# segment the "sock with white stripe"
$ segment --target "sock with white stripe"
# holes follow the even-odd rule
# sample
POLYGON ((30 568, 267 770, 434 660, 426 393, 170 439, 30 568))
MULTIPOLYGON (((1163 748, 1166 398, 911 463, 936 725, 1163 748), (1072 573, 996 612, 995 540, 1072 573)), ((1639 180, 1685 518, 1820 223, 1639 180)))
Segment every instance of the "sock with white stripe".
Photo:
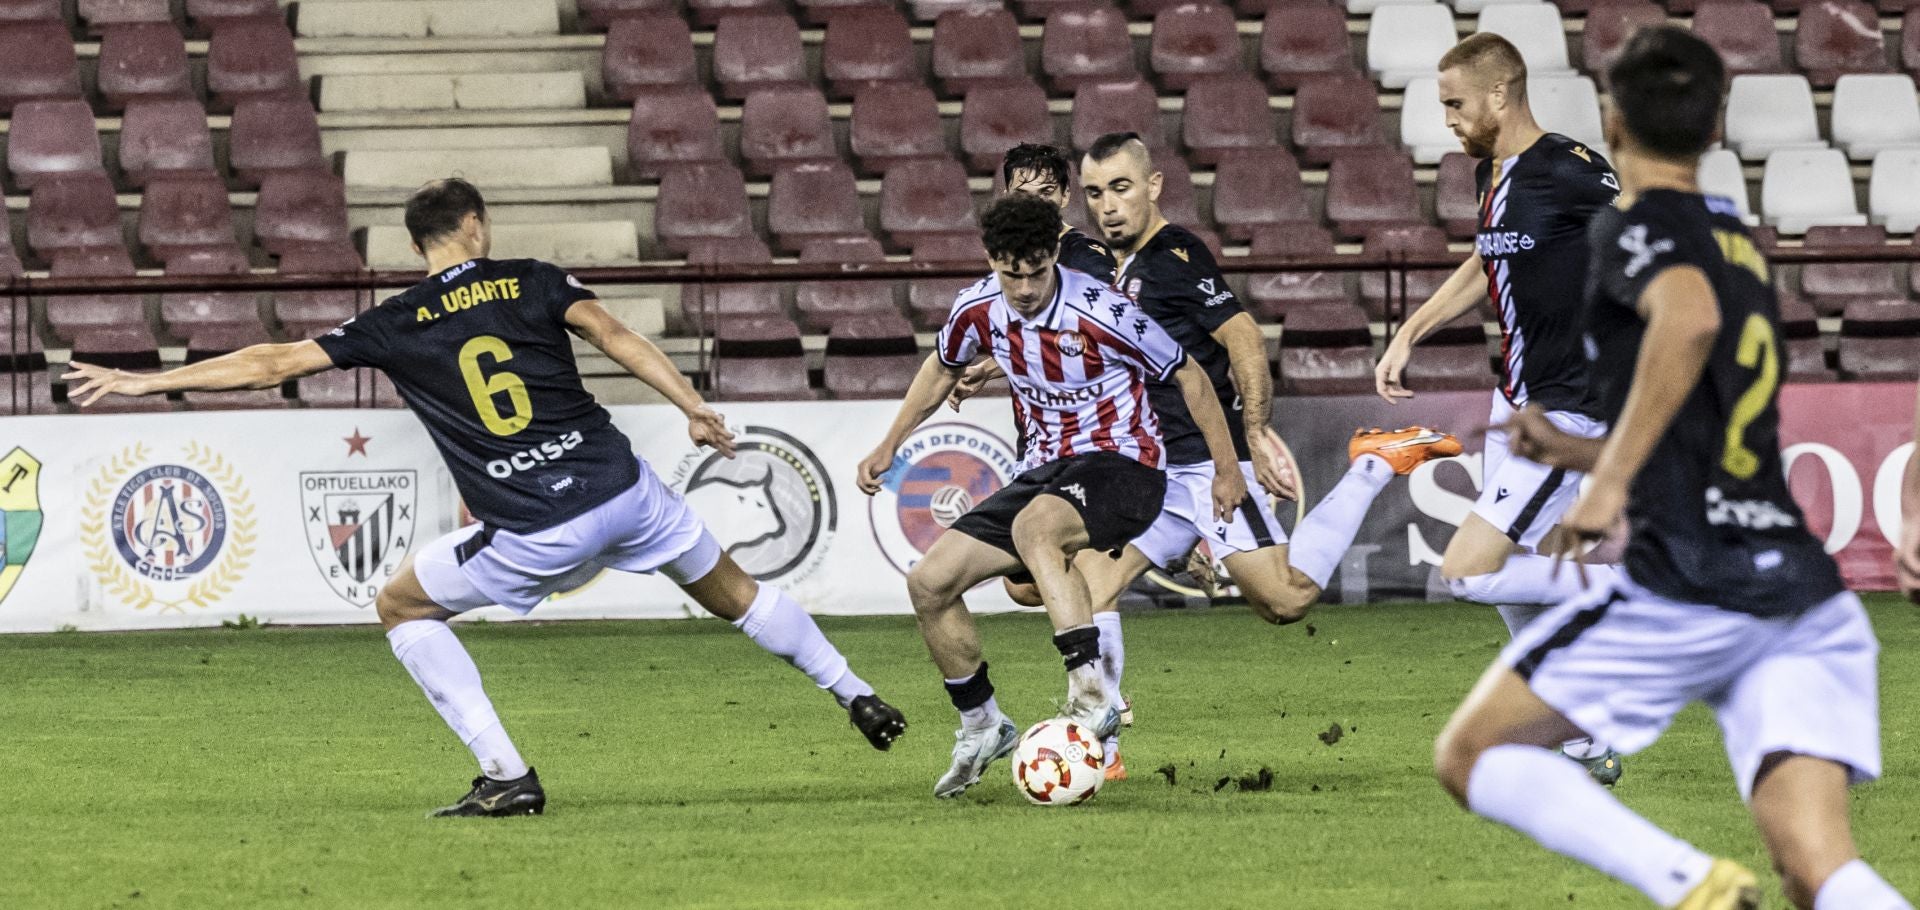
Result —
POLYGON ((1912 904, 1906 900, 1861 859, 1855 859, 1834 872, 1815 895, 1814 910, 1912 910, 1912 904))
POLYGON ((1693 846, 1670 835, 1626 807, 1575 764, 1546 749, 1527 745, 1500 745, 1483 752, 1469 775, 1467 805, 1473 813, 1513 828, 1548 849, 1578 861, 1636 888, 1661 907, 1674 907, 1708 875, 1713 859, 1693 846))
POLYGON ((874 689, 851 671, 847 660, 826 638, 811 615, 779 587, 762 583, 749 611, 733 624, 764 649, 786 661, 833 695, 843 708, 855 698, 874 693, 874 689))
POLYGON ((1368 453, 1355 460, 1340 482, 1315 506, 1296 528, 1289 545, 1289 559, 1292 565, 1324 590, 1356 535, 1372 504, 1395 474, 1386 459, 1368 453))
MULTIPOLYGON (((1615 566, 1600 564, 1577 565, 1538 554, 1516 553, 1508 557, 1501 569, 1492 573, 1448 580, 1448 587, 1455 597, 1471 602, 1501 606, 1503 618, 1511 605, 1556 606, 1579 595, 1586 590, 1610 584, 1618 572, 1615 566)), ((1509 618, 1509 630, 1516 633, 1526 622, 1517 625, 1509 618)))
POLYGON ((528 768, 504 730, 485 691, 476 665, 449 626, 441 620, 414 620, 398 624, 387 632, 392 650, 451 729, 470 748, 486 776, 498 780, 513 780, 528 774, 528 768))

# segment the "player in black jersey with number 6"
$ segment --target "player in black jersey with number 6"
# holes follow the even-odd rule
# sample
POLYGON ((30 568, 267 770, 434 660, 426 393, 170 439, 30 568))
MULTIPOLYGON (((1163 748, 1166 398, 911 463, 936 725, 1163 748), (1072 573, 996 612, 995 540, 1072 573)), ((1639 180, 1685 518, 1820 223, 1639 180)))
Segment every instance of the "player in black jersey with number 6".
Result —
POLYGON ((1898 910, 1911 905, 1859 858, 1850 829, 1847 786, 1876 778, 1881 771, 1875 637, 1857 596, 1850 593, 1789 492, 1779 452, 1777 390, 1782 375, 1777 302, 1766 262, 1727 199, 1700 195, 1696 161, 1715 139, 1726 72, 1712 48, 1686 30, 1662 26, 1638 32, 1612 67, 1607 128, 1623 185, 1622 211, 1603 211, 1592 226, 1585 340, 1591 383, 1611 430, 1599 439, 1571 435, 1530 406, 1508 426, 1515 453, 1555 467, 1589 472, 1591 484, 1562 519, 1570 551, 1605 534, 1625 515, 1631 531, 1624 564, 1608 582, 1546 613, 1519 633, 1450 721, 1435 750, 1442 785, 1468 808, 1634 886, 1659 906, 1687 910, 1754 910, 1761 897, 1754 874, 1731 861, 1713 859, 1631 811, 1550 748, 1575 735, 1593 735, 1628 753, 1649 746, 1687 703, 1702 701, 1717 715, 1739 792, 1746 798, 1792 903, 1805 910, 1898 910))
POLYGON ((904 719, 853 672, 803 608, 780 589, 757 582, 730 558, 680 497, 634 456, 630 442, 583 386, 568 335, 584 338, 685 412, 692 440, 732 456, 732 434, 658 348, 620 323, 574 278, 555 266, 534 260, 492 260, 486 207, 477 189, 457 178, 430 183, 408 199, 405 223, 431 274, 421 283, 314 341, 261 345, 163 373, 138 374, 74 364, 72 399, 89 405, 103 395, 277 387, 284 381, 334 368, 374 367, 386 372, 438 446, 470 511, 482 522, 432 542, 412 557, 378 595, 377 609, 395 654, 481 765, 482 773, 462 800, 434 814, 456 816, 538 814, 545 808, 544 790, 503 729, 472 660, 445 622, 460 612, 495 603, 525 614, 551 594, 579 587, 605 568, 666 575, 709 611, 729 621, 832 693, 873 746, 885 750, 904 729, 904 719))

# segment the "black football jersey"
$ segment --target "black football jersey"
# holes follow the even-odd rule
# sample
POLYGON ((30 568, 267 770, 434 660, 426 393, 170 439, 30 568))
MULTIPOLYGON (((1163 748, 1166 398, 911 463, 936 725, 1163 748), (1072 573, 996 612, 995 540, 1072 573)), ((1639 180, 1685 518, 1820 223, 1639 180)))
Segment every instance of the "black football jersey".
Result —
POLYGON ((1104 244, 1076 229, 1069 228, 1060 238, 1058 261, 1060 265, 1091 275, 1109 284, 1113 284, 1116 264, 1112 253, 1104 244))
MULTIPOLYGON (((1249 460, 1241 403, 1233 381, 1229 352, 1210 334, 1243 310, 1204 241, 1186 229, 1169 223, 1154 234, 1120 269, 1115 285, 1139 304, 1206 372, 1221 402, 1239 461, 1249 460)), ((1188 408, 1176 381, 1149 383, 1149 398, 1159 418, 1169 465, 1202 464, 1211 460, 1205 441, 1188 408)))
POLYGON ((1596 212, 1611 206, 1620 189, 1610 164, 1596 152, 1564 136, 1549 132, 1526 150, 1504 162, 1496 184, 1493 159, 1482 160, 1476 170, 1481 215, 1475 244, 1487 276, 1489 294, 1502 330, 1500 391, 1515 407, 1535 403, 1550 411, 1569 411, 1593 416, 1594 403, 1586 387, 1580 337, 1581 302, 1587 267, 1586 230, 1596 212))
POLYGON ((612 498, 640 479, 629 439, 612 425, 609 413, 583 388, 564 315, 573 304, 596 297, 560 268, 540 261, 475 259, 439 273, 316 339, 338 368, 372 367, 384 371, 426 428, 441 453, 470 512, 487 525, 522 534, 553 527, 612 498))
POLYGON ((1843 590, 1837 566, 1807 527, 1788 487, 1779 452, 1777 390, 1784 373, 1779 337, 1778 306, 1767 262, 1749 236, 1730 200, 1659 189, 1642 194, 1629 211, 1603 210, 1594 223, 1586 350, 1592 358, 1591 378, 1603 419, 1616 420, 1624 406, 1646 326, 1636 307, 1645 288, 1665 270, 1688 265, 1700 269, 1711 284, 1721 315, 1721 329, 1700 379, 1629 491, 1630 538, 1624 566, 1633 581, 1669 599, 1758 615, 1792 615, 1817 605, 1843 590))

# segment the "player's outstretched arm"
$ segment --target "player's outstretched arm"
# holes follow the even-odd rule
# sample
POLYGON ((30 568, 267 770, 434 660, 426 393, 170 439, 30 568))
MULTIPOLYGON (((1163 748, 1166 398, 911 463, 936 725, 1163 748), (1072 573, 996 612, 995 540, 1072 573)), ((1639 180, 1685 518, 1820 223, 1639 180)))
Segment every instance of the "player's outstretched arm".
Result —
POLYGON ((63 378, 70 383, 69 399, 85 408, 108 394, 142 396, 177 391, 211 391, 276 388, 283 382, 334 368, 333 360, 317 343, 307 340, 293 343, 254 345, 231 353, 167 371, 155 373, 138 373, 73 362, 63 378))
POLYGON ((733 434, 725 425, 724 418, 710 407, 665 354, 649 340, 634 332, 596 300, 584 300, 573 304, 566 312, 566 322, 572 330, 641 381, 658 391, 685 414, 689 422, 688 434, 696 444, 711 446, 729 458, 734 455, 733 434))
POLYGON ((1431 297, 1416 308, 1390 342, 1376 368, 1376 391, 1389 404, 1397 404, 1399 400, 1413 397, 1413 393, 1402 385, 1402 374, 1411 357, 1412 347, 1437 328, 1467 312, 1487 298, 1482 258, 1476 252, 1455 271, 1431 297))
POLYGON ((1228 351, 1231 370, 1240 399, 1250 452, 1253 456, 1257 481, 1271 493, 1278 495, 1287 486, 1277 470, 1277 461, 1266 456, 1267 434, 1261 430, 1270 426, 1272 390, 1271 373, 1264 336, 1251 315, 1242 312, 1229 319, 1210 334, 1228 351))
POLYGON ((857 470, 857 486, 869 496, 879 492, 882 477, 891 467, 896 453, 908 435, 916 429, 947 399, 966 368, 949 366, 941 361, 937 353, 926 358, 910 386, 895 418, 886 435, 869 455, 862 459, 857 470))
POLYGON ((1915 426, 1916 438, 1916 450, 1909 460, 1906 468, 1902 492, 1903 527, 1900 544, 1896 557, 1896 570, 1901 590, 1913 602, 1920 603, 1920 405, 1917 405, 1915 426))
POLYGON ((1213 496, 1216 516, 1224 521, 1229 520, 1248 495, 1245 480, 1239 468, 1237 455, 1221 404, 1210 380, 1198 362, 1188 356, 1175 373, 1175 379, 1181 390, 1188 409, 1205 440, 1214 465, 1213 496))

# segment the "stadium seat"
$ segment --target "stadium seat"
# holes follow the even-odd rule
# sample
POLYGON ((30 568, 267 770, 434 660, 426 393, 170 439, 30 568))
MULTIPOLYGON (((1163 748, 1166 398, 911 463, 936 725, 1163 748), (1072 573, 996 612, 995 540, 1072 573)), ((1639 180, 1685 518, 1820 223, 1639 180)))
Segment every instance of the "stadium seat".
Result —
POLYGON ((1361 149, 1383 146, 1386 141, 1380 122, 1378 102, 1379 91, 1368 77, 1354 74, 1345 76, 1323 76, 1303 82, 1295 95, 1292 119, 1292 139, 1303 161, 1312 166, 1323 166, 1339 156, 1361 149))
POLYGON ((1437 170, 1435 185, 1435 199, 1436 215, 1448 237, 1455 240, 1472 240, 1477 233, 1480 219, 1476 170, 1478 161, 1459 151, 1453 151, 1441 158, 1437 170))
POLYGON ((663 13, 615 19, 609 28, 602 57, 602 78, 608 92, 619 101, 632 102, 648 92, 699 86, 693 39, 685 20, 676 14, 663 13))
MULTIPOLYGON (((1667 20, 1667 11, 1649 0, 1608 0, 1595 4, 1587 11, 1582 37, 1582 69, 1595 78, 1602 79, 1634 31, 1644 26, 1664 24, 1667 20)), ((1562 3, 1562 12, 1572 12, 1562 3)))
MULTIPOLYGON (((63 342, 71 342, 83 333, 103 328, 132 327, 147 331, 148 320, 144 298, 139 295, 86 295, 51 295, 46 301, 46 316, 54 338, 63 342)), ((62 254, 52 260, 50 271, 54 278, 126 278, 135 275, 134 265, 124 248, 99 247, 62 254)))
POLYGON ((242 100, 261 97, 304 97, 306 88, 298 68, 298 55, 293 38, 284 21, 277 19, 244 19, 221 25, 213 33, 207 54, 208 87, 213 95, 213 109, 230 110, 242 100))
POLYGON ((155 177, 172 174, 215 172, 212 140, 204 107, 197 101, 187 100, 130 101, 123 116, 118 152, 119 164, 130 186, 139 187, 155 177))
MULTIPOLYGON (((285 337, 292 339, 311 338, 355 316, 361 311, 378 302, 378 295, 350 290, 324 290, 320 291, 278 291, 273 294, 272 309, 275 319, 285 327, 285 337)), ((358 253, 350 246, 293 249, 280 258, 278 273, 283 276, 350 274, 363 271, 365 267, 358 253)))
MULTIPOLYGON (((214 323, 191 326, 191 334, 186 337, 184 362, 189 364, 224 355, 254 345, 272 343, 272 339, 264 327, 257 320, 250 322, 214 323)), ((196 393, 188 393, 186 400, 192 404, 196 393)), ((276 400, 280 389, 276 389, 269 390, 276 400)), ((278 403, 265 406, 283 406, 278 403)))
POLYGON ((777 0, 687 0, 688 11, 692 14, 695 24, 704 28, 716 26, 727 19, 745 15, 760 15, 772 13, 785 14, 785 5, 777 0))
POLYGON ((1900 67, 1908 73, 1920 72, 1920 6, 1909 7, 1901 21, 1901 30, 1900 67))
POLYGON ((775 15, 750 14, 726 16, 717 24, 712 50, 713 72, 724 98, 739 101, 758 89, 806 84, 808 80, 799 30, 794 21, 783 14, 775 15))
POLYGON ((1400 135, 1402 144, 1418 164, 1438 163, 1443 157, 1461 151, 1461 140, 1446 126, 1446 113, 1440 102, 1436 76, 1422 76, 1408 81, 1402 96, 1400 112, 1400 135))
MULTIPOLYGON (((1164 217, 1170 222, 1184 226, 1205 238, 1208 232, 1198 210, 1192 175, 1185 159, 1176 154, 1164 154, 1153 158, 1154 169, 1162 174, 1162 189, 1158 204, 1164 217)), ((1069 205, 1069 213, 1084 215, 1085 207, 1078 199, 1080 193, 1076 190, 1069 192, 1074 198, 1069 205)), ((1098 232, 1089 230, 1090 235, 1099 236, 1098 232)))
POLYGON ((311 103, 299 97, 261 97, 244 99, 234 109, 229 133, 230 159, 235 176, 245 185, 256 186, 274 173, 329 168, 329 162, 323 152, 319 122, 311 103))
POLYGON ((42 178, 81 173, 103 173, 101 146, 92 110, 83 100, 48 100, 22 103, 14 111, 8 139, 7 164, 17 187, 30 190, 42 178))
POLYGON ((1277 364, 1283 395, 1309 395, 1368 394, 1374 390, 1372 340, 1366 314, 1352 304, 1322 304, 1295 308, 1287 315, 1277 364))
POLYGON ((1783 71, 1780 41, 1775 28, 1771 8, 1755 0, 1700 0, 1693 13, 1693 30, 1719 52, 1730 75, 1779 73, 1783 71))
MULTIPOLYGON (((111 26, 155 23, 172 24, 174 20, 170 0, 78 0, 77 11, 80 19, 86 23, 90 30, 97 32, 111 26)), ((58 0, 53 0, 51 5, 58 9, 58 0)))
POLYGON ((868 236, 854 173, 847 165, 837 160, 812 162, 783 167, 773 175, 767 204, 768 225, 778 247, 789 252, 797 251, 809 241, 831 238, 868 236))
POLYGON ((82 97, 77 54, 64 22, 33 21, 0 25, 0 114, 10 114, 19 103, 38 100, 75 99, 82 97))
POLYGON ((1330 164, 1326 195, 1327 216, 1338 239, 1357 239, 1376 229, 1422 223, 1411 158, 1394 149, 1356 152, 1337 159, 1330 164))
POLYGON ((918 84, 883 84, 861 90, 855 97, 849 130, 850 148, 863 172, 872 176, 883 175, 890 167, 905 161, 949 157, 937 101, 932 91, 918 84))
POLYGON ((1901 234, 1913 233, 1920 225, 1920 149, 1893 149, 1882 152, 1874 159, 1868 189, 1869 211, 1874 221, 1883 224, 1889 232, 1901 234))
MULTIPOLYGON (((1803 264, 1800 271, 1801 295, 1806 302, 1822 313, 1837 314, 1856 301, 1904 297, 1890 262, 1840 263, 1821 263, 1803 264)), ((1840 252, 1859 249, 1876 249, 1886 246, 1886 229, 1876 225, 1862 226, 1813 226, 1806 232, 1805 241, 1806 248, 1840 252)))
POLYGON ((628 131, 628 160, 631 171, 643 180, 657 180, 666 169, 683 164, 723 162, 725 158, 717 110, 709 93, 695 85, 643 93, 634 101, 628 131))
POLYGON ((1912 382, 1920 369, 1920 305, 1904 300, 1862 301, 1848 305, 1842 317, 1838 347, 1839 370, 1847 378, 1858 381, 1912 382))
POLYGON ((1476 309, 1438 328, 1420 344, 1414 357, 1408 363, 1402 375, 1404 386, 1417 392, 1491 390, 1497 382, 1487 347, 1481 313, 1476 309))
POLYGON ((739 127, 741 153, 748 175, 764 178, 782 165, 839 160, 826 98, 815 88, 798 85, 763 88, 750 92, 743 103, 739 127))
POLYGON ((827 25, 821 51, 823 73, 832 94, 839 99, 851 98, 864 88, 889 84, 921 84, 914 44, 905 18, 891 7, 862 7, 836 14, 827 25))
MULTIPOLYGON (((713 325, 728 319, 771 317, 786 319, 780 284, 766 281, 737 282, 683 285, 681 292, 680 309, 686 329, 698 332, 710 331, 713 325)), ((773 260, 765 243, 754 236, 726 239, 709 239, 695 242, 687 254, 688 264, 737 266, 766 264, 773 260)))
MULTIPOLYGON (((279 388, 260 390, 236 390, 213 392, 186 392, 181 394, 183 404, 189 411, 250 411, 279 409, 288 407, 289 403, 279 388)), ((238 343, 223 337, 221 343, 238 343)))
POLYGON ((1604 136, 1597 90, 1591 80, 1583 76, 1533 76, 1529 75, 1529 102, 1539 124, 1545 129, 1565 135, 1605 154, 1604 136))
MULTIPOLYGON (((1357 16, 1371 15, 1379 9, 1391 5, 1407 5, 1411 4, 1428 5, 1432 4, 1436 0, 1347 0, 1345 5, 1349 14, 1357 16)), ((1275 0, 1275 2, 1292 2, 1292 0, 1275 0)))
MULTIPOLYGON (((810 332, 826 332, 847 320, 879 315, 900 319, 894 299, 894 283, 886 281, 849 281, 806 281, 795 286, 795 303, 803 330, 810 332)), ((884 262, 885 256, 879 244, 868 237, 847 241, 816 241, 807 243, 799 255, 801 263, 865 263, 884 262)))
POLYGON ((352 370, 331 370, 299 379, 296 384, 298 397, 308 408, 349 408, 366 407, 395 408, 404 406, 397 391, 381 371, 369 369, 352 370))
POLYGON ((106 30, 101 39, 98 64, 99 89, 110 107, 117 110, 135 99, 193 98, 193 90, 185 41, 171 23, 116 26, 106 30))
POLYGON ((577 9, 584 24, 590 28, 610 30, 619 20, 674 12, 677 6, 676 0, 577 0, 577 9))
MULTIPOLYGON (((1246 295, 1255 316, 1261 322, 1284 321, 1289 312, 1300 307, 1322 304, 1351 304, 1353 299, 1344 273, 1319 271, 1288 271, 1275 273, 1257 273, 1249 276, 1246 295)), ((1256 228, 1251 239, 1250 254, 1255 257, 1331 257, 1337 252, 1331 236, 1325 229, 1309 224, 1285 224, 1256 228)))
POLYGON ((0 23, 42 21, 63 21, 62 5, 60 0, 0 0, 0 23))
POLYGON ((92 247, 118 247, 124 244, 117 202, 111 182, 102 171, 49 177, 38 181, 32 191, 27 220, 27 235, 30 248, 42 258, 50 258, 55 252, 92 247))
POLYGON ((75 336, 71 344, 72 360, 114 369, 137 370, 156 370, 162 367, 157 344, 150 328, 142 325, 121 325, 88 329, 75 336))
POLYGON ((1044 72, 1056 92, 1072 92, 1089 83, 1122 82, 1138 78, 1125 16, 1110 6, 1087 3, 1061 7, 1048 15, 1042 38, 1041 57, 1044 72))
POLYGON ((264 180, 259 191, 254 212, 255 241, 269 252, 282 256, 302 246, 333 245, 350 242, 344 182, 328 170, 276 172, 264 180))
POLYGON ((655 208, 655 235, 667 250, 685 254, 691 241, 703 238, 732 238, 752 235, 752 227, 744 179, 739 170, 726 163, 706 163, 676 167, 662 176, 655 208))
POLYGON ((1269 86, 1278 91, 1292 91, 1305 79, 1323 75, 1343 75, 1359 72, 1353 60, 1345 13, 1339 7, 1315 3, 1276 3, 1266 11, 1260 47, 1260 62, 1269 86))
POLYGON ((977 87, 1028 82, 1026 64, 1017 22, 1011 13, 999 6, 971 6, 942 12, 934 25, 931 48, 932 72, 947 95, 965 95, 977 87))
POLYGON ((1150 65, 1162 86, 1171 91, 1183 91, 1199 79, 1243 72, 1242 51, 1233 11, 1228 7, 1212 0, 1197 0, 1163 8, 1155 14, 1150 42, 1150 65))
POLYGON ((153 258, 171 265, 178 255, 195 249, 216 248, 238 250, 231 210, 225 184, 218 176, 209 173, 162 178, 151 181, 142 197, 138 226, 138 239, 153 258))
POLYGON ((898 399, 904 396, 924 360, 917 347, 912 325, 896 313, 845 319, 833 325, 826 343, 824 377, 826 390, 833 398, 846 400, 869 399, 898 399))
POLYGON ((915 23, 920 25, 936 22, 938 18, 948 12, 958 10, 964 11, 980 7, 976 0, 910 0, 906 5, 915 23))
POLYGON ((1269 105, 1266 86, 1253 76, 1243 73, 1199 81, 1188 87, 1182 121, 1183 142, 1193 163, 1209 166, 1217 163, 1223 155, 1238 150, 1276 146, 1275 119, 1269 105))
POLYGON ((1835 85, 1831 110, 1832 135, 1835 145, 1845 150, 1853 161, 1870 161, 1884 149, 1920 147, 1920 96, 1916 95, 1913 79, 1905 74, 1850 74, 1839 77, 1835 85))
POLYGON ((187 16, 203 29, 217 30, 230 24, 262 19, 285 22, 285 12, 278 0, 186 0, 185 9, 187 16))
POLYGON ((1827 363, 1825 344, 1818 325, 1816 313, 1803 301, 1787 293, 1781 293, 1779 304, 1780 344, 1785 361, 1784 380, 1791 383, 1834 382, 1837 378, 1827 363))
POLYGON ((1713 149, 1700 158, 1699 183, 1703 194, 1723 196, 1734 200, 1742 220, 1751 225, 1757 222, 1751 211, 1750 196, 1739 156, 1729 149, 1713 149))
MULTIPOLYGON (((915 325, 924 330, 938 330, 949 314, 958 294, 978 281, 979 275, 971 277, 913 279, 908 286, 909 311, 915 325)), ((929 236, 913 250, 913 262, 972 267, 984 271, 986 264, 985 250, 977 233, 955 234, 929 236)))
POLYGON ((906 162, 890 170, 882 182, 880 205, 881 229, 894 246, 911 249, 923 238, 933 234, 978 230, 965 168, 951 160, 906 162))
POLYGON ((1557 7, 1548 2, 1515 2, 1490 5, 1479 13, 1476 31, 1501 35, 1515 45, 1526 62, 1529 82, 1539 77, 1573 75, 1568 57, 1565 27, 1557 7))
POLYGON ((1052 144, 1055 140, 1053 122, 1044 90, 1030 82, 1013 82, 1008 84, 978 86, 968 91, 960 119, 961 148, 970 168, 976 173, 988 173, 998 168, 1006 150, 1022 143, 1052 144))
MULTIPOLYGON (((1450 275, 1453 269, 1395 269, 1390 273, 1370 269, 1359 273, 1359 302, 1371 317, 1378 319, 1391 315, 1396 321, 1404 321, 1406 315, 1437 291, 1450 275)), ((1362 250, 1369 255, 1383 255, 1391 259, 1414 255, 1444 255, 1448 250, 1446 234, 1440 229, 1426 224, 1375 229, 1366 235, 1362 250)))
POLYGON ((1269 226, 1312 222, 1297 161, 1285 149, 1277 147, 1239 152, 1222 159, 1216 168, 1213 197, 1213 219, 1227 239, 1237 241, 1249 239, 1257 229, 1269 226))
POLYGON ((885 0, 795 0, 805 22, 814 25, 830 24, 835 18, 845 13, 876 9, 892 9, 893 4, 885 0))
POLYGON ((1412 2, 1382 5, 1372 12, 1367 33, 1366 47, 1368 68, 1382 87, 1391 89, 1404 88, 1410 79, 1425 76, 1436 76, 1439 59, 1458 42, 1452 10, 1440 3, 1412 2))
POLYGON ((1740 75, 1731 80, 1725 116, 1725 142, 1747 161, 1763 160, 1774 151, 1785 149, 1817 149, 1825 147, 1816 118, 1812 88, 1804 77, 1793 75, 1740 75))
POLYGON ((764 318, 730 320, 717 327, 713 341, 715 357, 710 367, 712 396, 720 401, 786 401, 811 399, 818 396, 809 388, 806 362, 799 331, 789 320, 764 318))
POLYGON ((1815 87, 1824 89, 1833 87, 1841 75, 1851 73, 1875 73, 1888 71, 1885 48, 1877 11, 1874 6, 1861 0, 1821 0, 1801 8, 1795 35, 1795 60, 1815 87))
POLYGON ((1845 154, 1831 149, 1775 151, 1767 158, 1762 177, 1761 209, 1764 220, 1786 235, 1804 234, 1809 227, 1817 225, 1862 225, 1868 223, 1855 202, 1853 183, 1845 154))
POLYGON ((1108 133, 1130 131, 1138 133, 1150 148, 1164 148, 1167 144, 1162 130, 1157 94, 1146 81, 1135 80, 1130 82, 1084 83, 1075 91, 1070 131, 1071 144, 1075 151, 1083 152, 1100 136, 1108 133))

